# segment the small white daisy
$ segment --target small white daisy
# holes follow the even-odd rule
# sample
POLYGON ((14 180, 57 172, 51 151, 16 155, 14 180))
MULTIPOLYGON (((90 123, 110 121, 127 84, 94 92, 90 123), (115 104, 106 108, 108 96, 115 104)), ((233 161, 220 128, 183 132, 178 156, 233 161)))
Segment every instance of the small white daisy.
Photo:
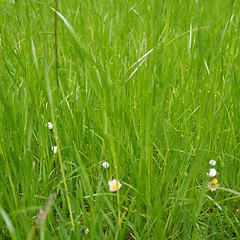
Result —
POLYGON ((108 182, 109 186, 109 190, 112 192, 115 192, 119 190, 122 186, 122 185, 119 180, 113 179, 114 180, 109 180, 108 182))
POLYGON ((215 178, 211 180, 208 184, 208 188, 212 191, 216 191, 220 184, 219 183, 217 178, 215 178))

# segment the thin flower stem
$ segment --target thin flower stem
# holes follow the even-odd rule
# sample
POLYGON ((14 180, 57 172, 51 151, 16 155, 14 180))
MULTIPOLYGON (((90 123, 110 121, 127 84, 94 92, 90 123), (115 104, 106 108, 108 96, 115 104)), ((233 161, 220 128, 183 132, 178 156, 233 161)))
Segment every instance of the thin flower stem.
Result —
POLYGON ((45 220, 43 221, 41 221, 40 230, 40 240, 44 240, 45 238, 45 220))
POLYGON ((57 26, 57 13, 56 11, 58 11, 58 0, 55 0, 55 10, 56 10, 54 16, 54 38, 55 54, 55 58, 56 64, 55 68, 56 74, 56 82, 58 85, 58 76, 59 66, 58 51, 58 41, 57 26))
MULTIPOLYGON (((119 180, 118 165, 117 157, 116 156, 116 152, 114 146, 112 138, 110 142, 111 146, 111 147, 113 158, 115 168, 116 178, 117 182, 119 180)), ((120 200, 120 193, 121 192, 117 191, 117 204, 118 220, 118 227, 120 231, 121 228, 121 215, 120 200)))
POLYGON ((47 90, 49 104, 51 115, 52 121, 54 126, 53 131, 53 132, 57 147, 57 149, 59 149, 58 153, 58 157, 60 166, 60 170, 62 179, 66 194, 66 198, 69 212, 71 221, 72 229, 75 229, 75 226, 72 211, 70 200, 68 193, 68 189, 67 185, 65 172, 64 169, 64 165, 63 160, 61 156, 60 146, 60 142, 58 134, 56 119, 54 109, 54 105, 51 87, 50 84, 48 72, 48 65, 46 53, 45 51, 44 61, 46 86, 46 90, 47 90))
POLYGON ((118 223, 119 231, 121 228, 121 215, 120 200, 120 194, 118 190, 117 192, 117 200, 118 214, 118 223))

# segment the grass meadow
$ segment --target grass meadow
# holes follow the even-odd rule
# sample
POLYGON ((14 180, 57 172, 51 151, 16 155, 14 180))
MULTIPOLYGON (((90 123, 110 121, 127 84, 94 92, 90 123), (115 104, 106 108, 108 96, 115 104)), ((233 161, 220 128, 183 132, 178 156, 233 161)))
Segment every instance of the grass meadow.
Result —
POLYGON ((240 188, 239 184, 240 174, 240 58, 239 54, 240 40, 240 2, 236 0, 187 1, 179 0, 170 1, 158 0, 74 0, 70 1, 50 0, 2 0, 0 19, 0 220, 0 239, 120 239, 151 239, 155 240, 176 239, 240 239, 240 188), (121 188, 110 192, 108 180, 120 180, 121 188), (216 161, 215 167, 208 165, 211 158, 216 161), (217 174, 207 175, 211 167, 217 174))

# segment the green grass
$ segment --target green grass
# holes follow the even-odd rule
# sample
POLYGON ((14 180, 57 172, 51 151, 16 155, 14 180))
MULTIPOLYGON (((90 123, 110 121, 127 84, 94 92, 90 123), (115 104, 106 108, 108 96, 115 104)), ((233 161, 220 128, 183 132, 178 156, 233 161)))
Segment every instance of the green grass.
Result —
POLYGON ((144 1, 129 0, 123 1, 108 0, 98 1, 59 1, 57 5, 54 1, 13 1, 1 0, 1 21, 0 43, 1 54, 0 67, 0 239, 201 239, 240 239, 239 185, 240 141, 239 137, 240 121, 240 69, 239 45, 240 41, 240 6, 238 1, 158 1, 154 0, 144 1), (215 159, 220 187, 214 193, 207 188, 208 180, 209 159, 215 159), (115 194, 109 191, 108 180, 119 179, 123 186, 115 194), (108 161, 111 166, 107 169, 101 168, 102 161, 108 161), (52 153, 51 147, 57 145, 59 150, 57 154, 52 153), (50 121, 55 127, 50 131, 45 124, 50 121), (39 214, 41 208, 46 217, 39 214))

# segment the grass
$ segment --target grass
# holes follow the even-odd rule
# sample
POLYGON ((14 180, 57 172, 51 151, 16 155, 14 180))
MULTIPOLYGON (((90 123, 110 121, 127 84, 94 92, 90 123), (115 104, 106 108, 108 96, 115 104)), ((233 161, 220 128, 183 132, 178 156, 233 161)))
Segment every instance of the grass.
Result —
POLYGON ((107 0, 99 1, 6 1, 1 1, 1 24, 0 41, 1 45, 0 84, 0 130, 1 134, 0 149, 0 238, 5 239, 202 239, 236 239, 240 237, 239 214, 239 164, 240 94, 239 73, 240 11, 238 1, 138 1, 134 0, 120 1, 107 0), (215 159, 220 187, 212 193, 207 187, 208 181, 209 159, 215 159), (121 180, 122 186, 118 192, 109 192, 108 181, 115 178, 121 180), (106 169, 100 165, 107 160, 111 166, 106 169), (47 121, 53 123, 53 131, 46 127, 47 121), (54 155, 52 146, 58 146, 58 152, 54 155))

